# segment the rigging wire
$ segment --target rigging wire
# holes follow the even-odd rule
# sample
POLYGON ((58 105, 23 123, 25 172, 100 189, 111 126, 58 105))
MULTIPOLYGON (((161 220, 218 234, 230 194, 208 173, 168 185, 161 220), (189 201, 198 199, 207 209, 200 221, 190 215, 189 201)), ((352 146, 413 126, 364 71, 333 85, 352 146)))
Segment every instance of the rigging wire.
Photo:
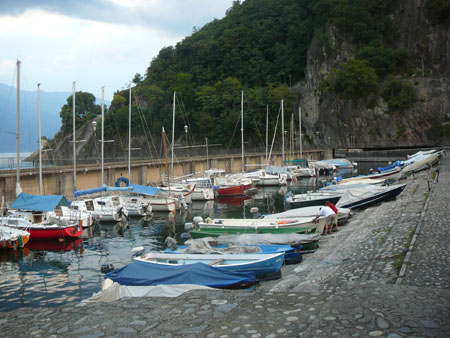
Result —
MULTIPOLYGON (((152 153, 151 146, 149 142, 149 137, 150 139, 152 144, 156 155, 158 154, 158 152, 156 148, 154 140, 153 140, 150 128, 145 117, 144 111, 142 108, 142 106, 139 95, 137 95, 136 89, 135 91, 135 96, 136 104, 138 108, 138 111, 142 126, 145 136, 145 140, 147 144, 149 151, 150 157, 154 158, 152 153)), ((150 109, 149 111, 149 116, 150 114, 150 109)))
MULTIPOLYGON (((271 147, 267 161, 269 162, 269 160, 271 157, 273 148, 276 135, 277 128, 279 120, 281 113, 281 105, 280 103, 280 107, 278 112, 277 119, 274 131, 274 133, 272 141, 271 147)), ((269 165, 269 163, 266 164, 269 165)))
MULTIPOLYGON (((195 157, 196 156, 198 156, 197 150, 195 146, 196 146, 195 140, 194 139, 191 133, 192 128, 187 117, 187 114, 185 106, 182 95, 181 91, 180 94, 179 92, 180 96, 179 101, 182 109, 180 109, 182 118, 185 125, 188 126, 187 134, 188 140, 190 139, 192 147, 190 148, 193 149, 195 157)), ((188 146, 186 143, 186 147, 188 146)))

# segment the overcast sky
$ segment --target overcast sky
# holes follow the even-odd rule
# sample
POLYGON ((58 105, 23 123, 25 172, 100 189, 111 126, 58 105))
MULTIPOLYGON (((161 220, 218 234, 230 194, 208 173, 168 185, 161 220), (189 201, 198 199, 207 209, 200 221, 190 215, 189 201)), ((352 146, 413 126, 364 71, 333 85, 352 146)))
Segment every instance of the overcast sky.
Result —
POLYGON ((72 82, 76 80, 76 91, 92 92, 98 99, 101 95, 101 87, 105 85, 105 98, 110 101, 115 91, 127 87, 136 73, 144 74, 151 61, 163 47, 175 44, 191 34, 194 26, 199 28, 216 18, 224 17, 226 10, 232 6, 232 0, 0 0, 0 83, 15 86, 15 65, 18 58, 21 62, 21 88, 34 91, 39 81, 42 91, 72 91, 72 82))

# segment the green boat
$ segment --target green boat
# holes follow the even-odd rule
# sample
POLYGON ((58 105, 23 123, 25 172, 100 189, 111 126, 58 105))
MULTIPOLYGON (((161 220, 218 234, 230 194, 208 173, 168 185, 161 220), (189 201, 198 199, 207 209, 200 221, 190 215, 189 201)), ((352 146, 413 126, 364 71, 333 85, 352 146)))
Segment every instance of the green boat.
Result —
POLYGON ((202 227, 196 230, 191 230, 190 234, 193 238, 216 237, 223 235, 231 235, 254 234, 262 234, 266 233, 277 234, 302 233, 313 233, 317 227, 313 226, 305 226, 303 227, 266 227, 268 228, 260 227, 236 227, 228 228, 206 227, 202 227))

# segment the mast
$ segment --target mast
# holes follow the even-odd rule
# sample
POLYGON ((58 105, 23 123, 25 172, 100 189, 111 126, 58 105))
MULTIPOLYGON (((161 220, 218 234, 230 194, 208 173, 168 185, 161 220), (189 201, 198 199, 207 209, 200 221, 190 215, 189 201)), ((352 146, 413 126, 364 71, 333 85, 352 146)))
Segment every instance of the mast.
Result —
POLYGON ((268 165, 268 122, 269 108, 267 103, 266 110, 266 165, 268 165))
POLYGON ((164 146, 165 158, 166 166, 166 170, 168 181, 169 195, 170 197, 170 181, 169 168, 167 155, 167 151, 166 136, 164 127, 162 127, 163 142, 164 146))
POLYGON ((289 143, 290 141, 289 148, 289 159, 290 161, 294 152, 294 117, 294 113, 291 114, 290 129, 290 136, 289 143))
POLYGON ((75 90, 75 80, 73 83, 73 105, 72 109, 73 121, 73 164, 74 170, 73 177, 74 187, 74 191, 76 191, 76 183, 77 185, 76 176, 76 129, 75 110, 75 101, 76 97, 75 90))
POLYGON ((242 153, 241 155, 242 159, 242 172, 246 171, 245 170, 244 155, 244 131, 243 112, 243 98, 244 92, 242 89, 241 96, 241 135, 242 153))
POLYGON ((128 177, 131 184, 132 179, 131 181, 131 87, 130 85, 129 92, 129 119, 128 138, 128 177))
POLYGON ((104 85, 101 89, 102 89, 102 93, 101 110, 101 179, 102 187, 104 184, 104 87, 105 89, 104 85))
POLYGON ((300 158, 302 158, 302 132, 301 127, 302 123, 301 118, 301 108, 299 105, 299 132, 300 148, 300 158))
POLYGON ((20 64, 22 63, 18 59, 16 64, 17 66, 17 133, 16 137, 17 145, 17 155, 16 174, 16 195, 20 186, 20 64))
POLYGON ((168 172, 168 176, 173 175, 173 169, 174 151, 174 143, 175 125, 175 115, 176 97, 176 93, 174 90, 173 99, 173 112, 172 131, 172 135, 171 154, 171 169, 169 174, 168 172))
POLYGON ((41 196, 43 192, 42 183, 42 146, 41 125, 41 121, 40 100, 40 83, 37 84, 37 89, 38 109, 38 137, 39 157, 39 193, 41 196))
POLYGON ((285 144, 284 127, 284 101, 282 98, 281 102, 281 106, 282 120, 282 160, 283 164, 281 165, 284 165, 285 157, 285 144))

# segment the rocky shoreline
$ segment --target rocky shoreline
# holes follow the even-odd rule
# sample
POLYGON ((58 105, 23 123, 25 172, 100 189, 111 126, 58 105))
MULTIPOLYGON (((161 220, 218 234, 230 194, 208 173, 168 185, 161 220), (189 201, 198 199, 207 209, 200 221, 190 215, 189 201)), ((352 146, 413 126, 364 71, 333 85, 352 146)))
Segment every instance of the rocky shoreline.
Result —
POLYGON ((449 248, 450 228, 447 208, 450 191, 450 157, 441 159, 439 179, 434 169, 417 174, 407 180, 407 187, 397 199, 356 213, 347 225, 331 236, 322 236, 319 249, 314 253, 305 255, 302 264, 283 266, 281 279, 262 283, 254 291, 236 290, 192 291, 175 298, 130 298, 111 303, 89 303, 69 304, 56 308, 26 308, 0 313, 0 323, 3 337, 265 337, 427 337, 450 337, 450 259, 449 248))

